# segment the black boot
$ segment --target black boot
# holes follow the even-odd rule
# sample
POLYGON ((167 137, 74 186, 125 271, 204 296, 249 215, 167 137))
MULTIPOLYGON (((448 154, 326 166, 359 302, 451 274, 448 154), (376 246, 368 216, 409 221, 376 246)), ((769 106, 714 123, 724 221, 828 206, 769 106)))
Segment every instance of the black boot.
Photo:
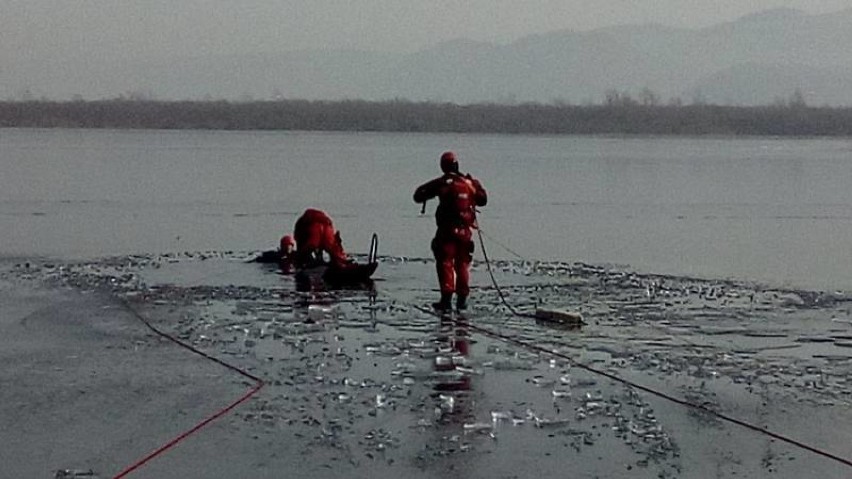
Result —
POLYGON ((458 311, 462 311, 467 309, 467 296, 458 295, 457 297, 456 304, 456 308, 458 311))
POLYGON ((453 308, 451 304, 452 294, 450 293, 442 293, 440 301, 432 304, 433 308, 438 311, 449 311, 453 308))

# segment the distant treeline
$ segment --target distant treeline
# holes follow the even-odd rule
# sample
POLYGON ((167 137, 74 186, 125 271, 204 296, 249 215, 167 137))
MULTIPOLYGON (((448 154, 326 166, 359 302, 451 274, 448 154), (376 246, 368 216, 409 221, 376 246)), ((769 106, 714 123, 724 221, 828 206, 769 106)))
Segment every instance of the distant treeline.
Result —
POLYGON ((479 104, 475 105, 401 101, 320 101, 290 100, 239 102, 217 101, 161 101, 116 99, 99 101, 26 101, 0 102, 0 127, 164 129, 281 130, 422 132, 536 134, 714 135, 833 136, 852 136, 852 108, 812 107, 799 103, 744 107, 697 104, 687 105, 611 101, 597 105, 524 104, 516 105, 479 104))

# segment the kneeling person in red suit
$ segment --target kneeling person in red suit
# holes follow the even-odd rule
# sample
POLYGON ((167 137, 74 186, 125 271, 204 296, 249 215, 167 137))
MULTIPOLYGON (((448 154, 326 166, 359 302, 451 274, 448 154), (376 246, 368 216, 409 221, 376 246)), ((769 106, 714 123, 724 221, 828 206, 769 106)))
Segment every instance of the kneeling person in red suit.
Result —
POLYGON ((340 234, 335 229, 331 219, 325 212, 315 209, 307 209, 295 223, 294 234, 296 246, 295 259, 296 268, 303 268, 324 263, 323 253, 329 254, 330 264, 336 267, 343 267, 351 263, 343 249, 340 234))

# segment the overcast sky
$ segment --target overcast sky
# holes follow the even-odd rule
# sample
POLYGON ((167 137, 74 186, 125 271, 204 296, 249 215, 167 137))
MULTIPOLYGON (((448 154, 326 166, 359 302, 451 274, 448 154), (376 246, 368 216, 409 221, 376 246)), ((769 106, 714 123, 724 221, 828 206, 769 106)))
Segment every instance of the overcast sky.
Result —
POLYGON ((825 13, 852 7, 852 0, 0 0, 0 69, 13 67, 17 63, 41 62, 50 60, 139 59, 168 55, 261 52, 315 48, 350 48, 380 50, 409 51, 441 41, 457 38, 502 42, 507 42, 525 35, 563 29, 586 30, 619 24, 652 22, 685 27, 700 27, 734 19, 747 13, 778 7, 796 8, 811 13, 825 13))

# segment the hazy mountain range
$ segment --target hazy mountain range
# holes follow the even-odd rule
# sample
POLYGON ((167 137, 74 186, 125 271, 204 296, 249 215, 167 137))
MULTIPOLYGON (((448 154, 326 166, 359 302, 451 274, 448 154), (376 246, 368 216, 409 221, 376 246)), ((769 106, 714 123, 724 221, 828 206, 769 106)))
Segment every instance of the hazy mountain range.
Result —
POLYGON ((166 59, 143 65, 57 65, 58 74, 30 81, 15 77, 14 69, 0 69, 0 85, 33 85, 32 92, 62 99, 77 94, 90 99, 116 96, 127 92, 164 99, 268 99, 273 98, 386 100, 397 98, 462 103, 568 102, 581 104, 602 101, 607 90, 627 92, 637 98, 642 89, 649 89, 664 103, 676 98, 687 104, 697 101, 726 104, 765 104, 790 97, 798 88, 809 105, 852 105, 852 9, 827 15, 809 15, 792 9, 777 9, 747 16, 735 21, 701 29, 682 29, 656 25, 628 25, 585 32, 559 31, 525 37, 506 45, 460 40, 446 42, 418 52, 403 54, 356 51, 309 51, 233 56, 211 56, 166 59))

